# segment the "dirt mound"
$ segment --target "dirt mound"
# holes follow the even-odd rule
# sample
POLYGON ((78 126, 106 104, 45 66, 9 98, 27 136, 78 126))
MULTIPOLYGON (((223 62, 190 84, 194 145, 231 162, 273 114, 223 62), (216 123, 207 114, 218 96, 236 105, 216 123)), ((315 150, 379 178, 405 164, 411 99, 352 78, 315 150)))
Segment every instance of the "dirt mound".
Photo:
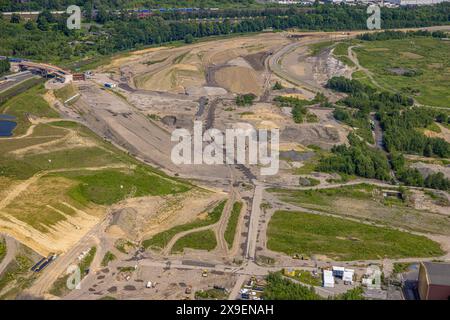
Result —
POLYGON ((124 237, 131 240, 140 240, 168 229, 176 225, 183 224, 193 220, 201 213, 205 211, 210 204, 223 198, 225 194, 208 192, 196 189, 185 193, 161 197, 157 196, 153 197, 145 197, 129 199, 113 207, 114 212, 112 221, 107 231, 109 235, 124 237))
POLYGON ((334 145, 344 143, 342 136, 337 128, 332 126, 326 125, 308 124, 304 124, 300 126, 290 126, 286 127, 286 129, 282 131, 281 136, 281 141, 294 141, 303 145, 316 145, 322 148, 327 149, 331 149, 334 145))
POLYGON ((261 104, 263 103, 255 105, 252 109, 252 112, 248 113, 244 113, 241 115, 241 119, 251 122, 258 128, 263 130, 263 128, 268 129, 281 128, 286 119, 278 113, 279 109, 269 104, 261 104))
POLYGON ((161 119, 161 120, 165 125, 170 126, 174 126, 177 122, 177 117, 173 116, 166 116, 161 119))
POLYGON ((292 143, 280 143, 280 151, 293 151, 302 152, 311 151, 308 148, 300 144, 294 142, 292 143))
POLYGON ((262 81, 256 72, 252 69, 244 67, 234 66, 230 67, 225 67, 219 70, 215 74, 215 79, 219 86, 223 87, 231 92, 239 94, 243 94, 252 93, 259 96, 262 92, 262 81))
POLYGON ((229 63, 226 63, 230 66, 239 66, 241 67, 252 68, 252 67, 244 58, 240 57, 233 59, 227 62, 229 63))
POLYGON ((227 91, 224 89, 220 87, 208 86, 204 86, 206 87, 190 87, 186 89, 186 93, 190 96, 213 96, 226 95, 227 91))
POLYGON ((175 64, 154 73, 147 73, 135 78, 135 84, 137 88, 148 90, 165 91, 176 93, 185 93, 186 87, 201 86, 205 84, 205 77, 199 66, 192 64, 175 64))
POLYGON ((411 167, 417 169, 422 175, 422 176, 426 177, 431 174, 436 174, 434 173, 442 172, 445 176, 446 178, 450 178, 450 167, 445 167, 440 165, 434 164, 429 164, 421 162, 417 162, 412 164, 411 167))
MULTIPOLYGON (((122 232, 126 234, 131 234, 138 228, 136 216, 137 218, 137 212, 135 209, 131 208, 125 208, 117 211, 113 213, 112 218, 111 227, 114 226, 118 227, 122 232)), ((115 229, 114 227, 113 230, 115 229)))
POLYGON ((245 56, 244 58, 255 70, 260 71, 264 70, 265 68, 265 63, 264 63, 269 54, 268 52, 261 52, 257 53, 245 56))
POLYGON ((437 124, 440 130, 440 132, 437 132, 425 129, 423 133, 428 137, 435 138, 441 138, 445 140, 450 143, 450 130, 440 124, 437 124))

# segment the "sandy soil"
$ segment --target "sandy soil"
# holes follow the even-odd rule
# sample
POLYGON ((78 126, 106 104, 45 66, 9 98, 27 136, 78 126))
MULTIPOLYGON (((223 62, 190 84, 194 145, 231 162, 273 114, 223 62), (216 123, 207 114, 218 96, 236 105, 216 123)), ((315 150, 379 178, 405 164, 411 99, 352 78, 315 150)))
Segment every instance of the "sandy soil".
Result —
POLYGON ((145 239, 170 228, 194 220, 199 216, 207 211, 210 206, 226 196, 224 193, 214 193, 195 189, 186 193, 162 197, 146 197, 129 199, 112 207, 113 215, 113 221, 108 231, 110 234, 121 235, 125 235, 127 239, 138 240, 145 239), (178 213, 183 212, 183 214, 178 213))
POLYGON ((236 66, 232 66, 223 68, 216 72, 215 77, 216 80, 219 85, 232 92, 241 94, 252 93, 259 96, 262 92, 262 82, 257 73, 253 69, 245 67, 236 66))
MULTIPOLYGON (((418 190, 411 190, 412 196, 412 200, 414 204, 414 207, 419 210, 425 210, 445 215, 450 216, 450 206, 446 205, 441 205, 437 204, 435 200, 432 199, 423 192, 418 190)), ((444 194, 443 197, 447 197, 443 191, 435 191, 438 193, 444 194)))
POLYGON ((241 119, 248 121, 253 124, 254 124, 256 128, 260 129, 267 128, 265 129, 279 128, 283 128, 286 117, 280 114, 279 108, 273 105, 265 103, 258 103, 253 106, 248 114, 245 113, 241 115, 241 119))
POLYGON ((427 176, 434 173, 441 172, 446 176, 444 177, 450 178, 450 167, 441 166, 441 165, 425 163, 421 162, 416 162, 411 165, 412 168, 415 168, 419 170, 423 176, 427 176))
POLYGON ((72 246, 88 231, 98 222, 104 211, 101 207, 93 206, 81 210, 68 203, 72 201, 64 194, 74 183, 66 179, 60 178, 42 178, 40 174, 11 189, 0 206, 0 229, 6 231, 18 240, 42 255, 46 255, 52 252, 63 252, 72 246), (50 223, 42 220, 41 228, 37 229, 28 223, 29 221, 43 219, 56 219, 55 214, 59 220, 55 223, 50 223), (31 217, 43 214, 39 219, 31 217))
POLYGON ((424 134, 429 137, 436 137, 441 138, 445 140, 450 143, 450 130, 440 124, 437 124, 442 132, 437 132, 430 130, 424 130, 424 134))
MULTIPOLYGON (((264 34, 255 36, 232 38, 194 44, 177 48, 164 47, 138 51, 130 55, 113 60, 109 65, 98 69, 98 71, 110 73, 115 81, 126 81, 130 86, 142 89, 176 93, 192 92, 192 88, 206 86, 206 71, 209 66, 229 64, 231 66, 245 68, 251 70, 253 66, 260 66, 262 62, 256 61, 264 56, 264 52, 273 50, 280 45, 289 41, 281 34, 264 34)), ((245 90, 246 84, 241 84, 245 90)), ((238 74, 242 73, 241 69, 238 74)))

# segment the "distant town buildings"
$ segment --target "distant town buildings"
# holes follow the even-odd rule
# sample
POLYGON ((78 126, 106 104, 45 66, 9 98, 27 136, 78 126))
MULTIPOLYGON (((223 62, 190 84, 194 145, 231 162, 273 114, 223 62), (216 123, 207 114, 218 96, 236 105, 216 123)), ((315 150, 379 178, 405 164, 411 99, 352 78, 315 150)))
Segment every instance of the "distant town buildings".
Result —
POLYGON ((383 6, 395 5, 396 6, 413 6, 428 5, 432 5, 444 2, 448 2, 449 0, 323 0, 327 3, 332 3, 339 4, 337 3, 356 4, 377 4, 383 6))
POLYGON ((428 5, 432 5, 444 2, 448 2, 450 0, 388 0, 384 2, 387 2, 393 4, 395 4, 401 6, 411 6, 428 5))
MULTIPOLYGON (((428 5, 432 5, 444 2, 448 2, 449 0, 322 0, 319 2, 327 3, 331 3, 338 4, 342 3, 349 4, 378 4, 384 6, 390 6, 394 5, 397 6, 413 6, 428 5)), ((285 5, 302 4, 313 3, 315 0, 304 0, 300 1, 296 0, 272 0, 272 2, 285 5)))

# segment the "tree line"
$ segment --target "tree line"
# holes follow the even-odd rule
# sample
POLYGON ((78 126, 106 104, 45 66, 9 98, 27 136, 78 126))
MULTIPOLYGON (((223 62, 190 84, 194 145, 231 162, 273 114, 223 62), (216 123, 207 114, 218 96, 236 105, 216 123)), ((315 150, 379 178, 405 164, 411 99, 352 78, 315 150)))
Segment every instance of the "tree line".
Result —
POLYGON ((329 172, 336 172, 343 173, 347 175, 355 175, 371 179, 376 179, 384 181, 391 181, 390 168, 387 157, 382 151, 369 147, 364 140, 362 140, 352 132, 348 136, 349 146, 343 145, 334 146, 331 151, 334 155, 320 159, 317 169, 320 171, 329 172))
POLYGON ((386 31, 374 33, 368 33, 362 34, 357 36, 357 39, 367 41, 379 41, 397 39, 403 39, 422 36, 425 37, 442 38, 446 38, 446 33, 442 31, 435 31, 431 32, 426 30, 408 31, 404 32, 402 31, 398 31, 386 30, 386 31))
POLYGON ((318 166, 319 171, 338 172, 383 180, 390 180, 388 158, 383 154, 368 146, 366 142, 373 142, 368 137, 371 132, 363 133, 369 129, 369 116, 372 111, 379 121, 383 131, 383 144, 389 154, 389 159, 398 180, 408 185, 448 190, 450 182, 442 173, 435 173, 424 177, 417 169, 409 168, 402 153, 416 154, 420 156, 446 158, 450 156, 450 144, 442 138, 430 137, 423 134, 422 130, 437 122, 448 125, 450 120, 447 112, 429 108, 413 107, 413 100, 409 97, 400 93, 380 92, 356 80, 347 79, 343 77, 334 77, 329 80, 326 86, 331 89, 349 94, 337 103, 348 108, 336 107, 333 114, 336 119, 352 126, 362 127, 365 131, 357 130, 349 134, 349 146, 342 145, 332 148, 332 156, 321 160, 318 166))
POLYGON ((6 73, 10 70, 10 62, 8 60, 4 59, 2 60, 0 60, 0 75, 2 75, 6 73))
MULTIPOLYGON (((94 20, 98 24, 92 24, 89 29, 75 30, 68 30, 65 23, 67 16, 54 17, 48 10, 43 11, 35 21, 22 21, 17 15, 8 22, 1 18, 0 54, 57 62, 80 59, 87 56, 111 54, 119 51, 135 49, 146 46, 193 38, 254 32, 260 32, 266 29, 285 30, 291 28, 298 28, 304 30, 350 30, 366 28, 366 18, 365 7, 340 5, 316 5, 307 9, 303 7, 294 7, 280 14, 277 10, 263 10, 252 19, 234 21, 230 20, 202 22, 194 21, 174 21, 166 20, 161 16, 154 16, 144 19, 139 19, 134 15, 114 13, 110 8, 117 8, 113 5, 110 7, 102 6, 105 2, 99 2, 99 5, 91 6, 92 2, 81 1, 86 11, 97 7, 94 20)), ((448 12, 450 7, 449 2, 434 6, 413 8, 414 9, 396 8, 383 10, 386 16, 383 20, 386 26, 394 28, 448 24, 449 20, 448 12)), ((236 15, 243 9, 227 9, 230 15, 234 11, 236 15)))
POLYGON ((83 7, 90 7, 94 8, 103 7, 115 9, 119 9, 140 8, 144 7, 149 8, 168 8, 193 7, 204 8, 217 7, 221 8, 225 7, 244 7, 253 6, 256 4, 255 0, 49 0, 34 0, 22 1, 0 0, 0 11, 6 12, 9 11, 31 11, 48 9, 49 10, 63 10, 69 6, 74 4, 83 7))
POLYGON ((446 178, 442 172, 433 173, 424 178, 418 169, 414 168, 409 168, 404 157, 402 153, 394 152, 390 154, 392 166, 396 173, 396 177, 402 182, 406 185, 421 187, 425 187, 434 189, 438 189, 447 191, 450 190, 450 180, 446 178))

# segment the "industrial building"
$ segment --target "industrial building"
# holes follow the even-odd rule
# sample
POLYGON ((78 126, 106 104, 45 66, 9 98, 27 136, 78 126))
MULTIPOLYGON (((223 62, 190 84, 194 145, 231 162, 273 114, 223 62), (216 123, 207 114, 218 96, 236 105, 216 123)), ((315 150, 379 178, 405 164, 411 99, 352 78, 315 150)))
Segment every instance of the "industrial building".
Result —
POLYGON ((444 263, 422 262, 420 265, 418 283, 418 292, 421 300, 450 300, 450 263, 444 263))

